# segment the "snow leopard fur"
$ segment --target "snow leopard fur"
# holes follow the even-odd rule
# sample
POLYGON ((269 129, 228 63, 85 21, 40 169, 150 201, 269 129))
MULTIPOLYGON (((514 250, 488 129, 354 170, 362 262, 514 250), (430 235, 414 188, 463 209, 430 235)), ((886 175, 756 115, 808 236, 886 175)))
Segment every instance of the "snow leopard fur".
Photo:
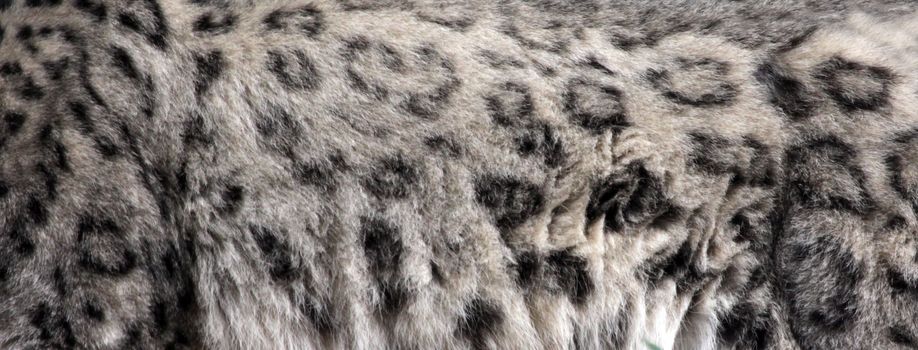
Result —
POLYGON ((913 0, 851 1, 347 0, 0 0, 0 349, 917 349, 918 345, 918 7, 913 0))

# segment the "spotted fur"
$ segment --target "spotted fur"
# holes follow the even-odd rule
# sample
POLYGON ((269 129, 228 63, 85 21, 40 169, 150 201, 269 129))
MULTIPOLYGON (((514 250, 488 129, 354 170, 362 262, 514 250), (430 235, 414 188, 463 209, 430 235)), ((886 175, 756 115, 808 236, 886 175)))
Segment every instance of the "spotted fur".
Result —
POLYGON ((918 51, 918 15, 911 1, 742 2, 707 0, 653 3, 582 0, 431 1, 425 0, 0 0, 0 349, 636 349, 777 349, 918 348, 918 51))

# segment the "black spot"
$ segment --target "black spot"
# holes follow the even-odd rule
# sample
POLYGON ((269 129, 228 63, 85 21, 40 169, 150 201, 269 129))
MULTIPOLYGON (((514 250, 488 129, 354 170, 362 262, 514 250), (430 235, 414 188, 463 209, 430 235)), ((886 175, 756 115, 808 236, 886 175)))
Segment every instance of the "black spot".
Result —
POLYGON ((91 0, 74 0, 74 6, 78 9, 87 13, 95 17, 97 22, 98 21, 100 22, 107 18, 107 8, 105 4, 101 2, 95 2, 91 0))
POLYGON ((788 190, 786 194, 791 201, 808 208, 844 210, 862 214, 871 211, 874 205, 865 187, 865 175, 857 165, 857 154, 855 149, 834 136, 829 136, 813 140, 788 150, 785 158, 788 177, 788 190), (829 178, 825 178, 824 174, 834 174, 829 178))
POLYGON ((65 57, 55 61, 47 61, 42 63, 42 66, 45 70, 49 79, 56 81, 62 79, 66 70, 70 65, 70 57, 65 57))
MULTIPOLYGON (((396 72, 403 72, 406 67, 406 63, 401 54, 392 47, 382 42, 372 42, 365 37, 361 36, 356 36, 345 41, 342 55, 345 60, 350 63, 362 60, 376 60, 384 67, 389 70, 396 72)), ((370 66, 376 66, 376 62, 365 62, 370 66)), ((353 72, 353 66, 348 69, 353 72)))
POLYGON ((189 149, 202 147, 206 147, 213 144, 213 135, 206 122, 204 116, 198 113, 195 113, 185 121, 182 136, 183 144, 189 149))
POLYGON ((114 145, 112 141, 105 136, 97 136, 95 124, 89 114, 88 108, 84 103, 71 101, 68 104, 69 109, 75 118, 79 123, 78 130, 90 137, 92 137, 98 151, 105 157, 111 157, 120 153, 118 147, 114 145))
POLYGON ((536 185, 515 177, 509 176, 488 174, 477 177, 475 181, 475 193, 477 202, 488 209, 503 238, 507 239, 508 231, 517 227, 542 210, 544 203, 544 196, 540 188, 536 185))
MULTIPOLYGON (((65 146, 61 143, 57 141, 54 142, 53 148, 58 167, 63 170, 68 172, 72 170, 70 166, 69 160, 67 156, 67 150, 65 146)), ((51 196, 52 198, 55 196, 51 196)))
POLYGON ((804 84, 787 73, 775 63, 767 62, 760 66, 754 74, 754 76, 760 84, 764 85, 769 96, 769 100, 775 107, 793 120, 798 120, 810 117, 813 113, 815 108, 812 101, 809 98, 810 93, 804 84))
POLYGON ((389 94, 389 90, 381 85, 369 82, 352 67, 348 67, 347 71, 347 76, 353 86, 359 90, 377 99, 381 100, 387 98, 389 94))
POLYGON ((450 29, 459 31, 463 31, 475 23, 474 19, 466 17, 448 18, 439 17, 431 16, 423 14, 418 14, 418 18, 423 21, 432 23, 446 27, 450 29))
POLYGON ((307 5, 296 9, 291 9, 287 10, 283 9, 276 10, 270 13, 263 21, 267 28, 271 30, 294 30, 304 33, 309 36, 314 36, 322 32, 324 28, 324 16, 322 12, 311 5, 307 5))
POLYGON ((429 147, 444 154, 454 157, 459 157, 463 152, 463 150, 454 137, 446 135, 435 135, 425 139, 424 143, 429 147))
POLYGON ((12 241, 12 247, 16 252, 25 256, 31 256, 35 250, 35 243, 28 231, 28 226, 27 219, 23 216, 19 216, 14 219, 12 223, 8 227, 5 235, 12 241))
POLYGON ((317 69, 311 59, 307 57, 306 53, 301 50, 294 50, 287 55, 278 51, 273 50, 268 52, 267 69, 272 72, 281 84, 288 89, 301 90, 310 90, 316 87, 319 83, 319 77, 317 69))
POLYGON ((409 10, 414 8, 414 4, 411 2, 407 2, 399 0, 344 0, 340 2, 345 11, 357 11, 380 10, 391 9, 396 10, 409 10))
POLYGON ((342 55, 346 61, 353 61, 357 59, 357 55, 361 53, 371 49, 372 44, 366 37, 362 36, 355 36, 355 37, 348 39, 344 41, 344 47, 342 55))
POLYGON ((34 35, 34 30, 32 26, 28 25, 24 25, 17 31, 16 38, 17 39, 21 41, 27 41, 31 39, 34 35))
POLYGON ((48 218, 48 214, 47 209, 44 202, 33 196, 28 199, 26 206, 28 217, 31 221, 33 225, 37 226, 41 226, 47 223, 48 218))
POLYGON ((125 332, 125 336, 122 338, 123 340, 120 345, 124 348, 128 349, 137 348, 139 343, 143 340, 143 328, 139 323, 135 323, 129 326, 128 326, 125 332))
POLYGON ((884 230, 889 230, 891 231, 904 229, 908 227, 908 222, 903 216, 896 214, 888 219, 884 225, 884 230))
POLYGON ((61 4, 62 0, 26 0, 24 4, 28 7, 37 7, 46 6, 51 7, 56 6, 61 4))
POLYGON ((849 111, 860 110, 873 111, 887 105, 889 101, 890 89, 893 83, 894 75, 888 68, 864 65, 859 63, 846 60, 836 56, 820 65, 814 76, 824 84, 825 91, 840 105, 849 111))
POLYGON ((173 209, 176 204, 175 199, 182 194, 176 192, 177 186, 175 181, 176 177, 170 172, 160 167, 156 167, 144 158, 139 148, 137 139, 125 124, 120 124, 120 130, 129 147, 131 155, 134 161, 138 166, 137 174, 140 178, 143 186, 155 200, 157 206, 159 211, 161 221, 165 223, 173 222, 175 213, 173 209))
POLYGON ((666 197, 662 180, 648 171, 643 166, 635 165, 621 172, 611 174, 593 186, 586 213, 587 223, 592 223, 605 214, 604 227, 610 232, 622 232, 625 227, 649 224, 654 227, 665 228, 679 217, 680 211, 676 206, 672 205, 666 197))
MULTIPOLYGON (((95 104, 100 106, 107 107, 107 104, 93 84, 90 71, 90 65, 86 64, 79 64, 79 72, 80 84, 95 104)), ((79 53, 81 63, 90 61, 90 53, 85 49, 81 49, 79 53)))
POLYGON ((185 349, 193 348, 197 347, 193 345, 191 337, 187 334, 185 329, 181 328, 174 329, 174 336, 172 340, 168 342, 165 346, 167 350, 180 349, 185 349))
POLYGON ((210 34, 225 34, 232 30, 235 25, 238 18, 234 13, 224 13, 219 19, 215 19, 218 15, 212 12, 207 12, 200 16, 193 24, 193 30, 196 32, 204 32, 210 34))
POLYGON ((734 306, 718 325, 717 331, 718 341, 723 347, 738 349, 761 350, 769 348, 773 337, 773 333, 774 325, 770 318, 766 309, 760 308, 749 302, 744 301, 734 306))
POLYGON ((164 13, 157 0, 143 0, 138 2, 144 6, 139 12, 123 12, 118 15, 118 23, 139 34, 145 37, 148 42, 155 47, 163 51, 167 46, 166 37, 168 34, 169 30, 164 13), (152 20, 152 23, 145 23, 144 20, 152 20))
POLYGON ((314 186, 327 191, 335 191, 338 185, 340 173, 348 170, 349 166, 341 153, 335 153, 324 159, 316 159, 297 163, 294 173, 296 177, 302 184, 314 186))
POLYGON ((397 314, 400 311, 407 305, 411 296, 411 292, 398 284, 397 282, 382 281, 379 285, 381 292, 381 301, 379 310, 385 315, 390 317, 397 314))
MULTIPOLYGON (((53 126, 49 124, 42 128, 39 135, 41 141, 44 146, 51 150, 52 156, 56 161, 57 167, 64 171, 71 172, 66 147, 60 141, 60 137, 53 126)), ((40 170, 46 178, 48 182, 57 182, 57 174, 53 172, 46 162, 40 165, 40 170)), ((47 185, 49 194, 49 198, 55 198, 56 194, 53 190, 56 186, 47 185)))
POLYGON ((918 340, 909 330, 907 326, 903 324, 904 325, 897 325, 888 327, 888 334, 889 338, 893 343, 913 348, 918 348, 918 340))
POLYGON ((729 173, 740 172, 736 167, 736 159, 731 150, 732 142, 729 140, 715 135, 699 133, 690 133, 689 136, 693 144, 692 151, 688 159, 689 165, 692 168, 703 173, 711 175, 721 175, 729 173))
POLYGON ((3 121, 5 125, 8 135, 12 135, 18 133, 21 129, 24 124, 26 119, 26 115, 18 112, 10 111, 3 114, 3 121))
POLYGON ((754 252, 759 252, 766 238, 767 240, 766 233, 762 229, 765 224, 754 220, 744 212, 740 212, 731 218, 729 222, 731 226, 736 228, 736 234, 733 239, 734 242, 741 243, 750 242, 751 248, 754 252))
POLYGON ((499 92, 485 98, 486 106, 493 121, 497 124, 503 126, 508 126, 517 125, 521 122, 529 118, 533 110, 532 98, 530 93, 528 87, 512 82, 506 82, 501 88, 499 92))
POLYGON ((690 241, 684 241, 680 247, 675 253, 670 255, 654 264, 644 267, 646 273, 650 284, 655 285, 665 279, 672 279, 676 284, 678 294, 698 286, 706 278, 705 274, 694 260, 695 254, 694 248, 690 241))
POLYGON ((14 262, 5 258, 0 260, 0 288, 3 288, 5 283, 9 281, 11 276, 11 266, 14 262))
POLYGON ((648 78, 653 86, 661 92, 663 96, 672 101, 679 104, 701 107, 724 105, 733 101, 737 94, 737 89, 724 79, 728 71, 728 64, 707 58, 697 59, 679 58, 678 63, 678 69, 674 71, 662 70, 652 70, 648 72, 648 78), (691 82, 693 87, 678 87, 677 83, 691 82))
POLYGON ((399 312, 408 302, 411 292, 400 285, 397 274, 400 268, 404 249, 399 228, 392 223, 382 218, 373 216, 361 216, 360 236, 370 272, 377 282, 380 292, 380 311, 385 315, 393 315, 399 312))
MULTIPOLYGON (((11 7, 13 3, 13 0, 0 0, 0 10, 5 10, 11 7)), ((3 41, 1 40, 0 40, 1 43, 3 41)))
POLYGON ((111 54, 113 62, 118 69, 126 76, 131 79, 137 81, 141 81, 141 76, 134 63, 133 59, 125 49, 116 46, 112 48, 111 54))
POLYGON ((519 153, 525 156, 536 155, 541 155, 544 159, 545 164, 552 168, 560 166, 566 156, 563 144, 556 132, 548 124, 538 123, 529 127, 523 128, 519 131, 515 141, 517 145, 519 153))
POLYGON ((894 293, 897 294, 907 293, 918 297, 918 278, 910 278, 895 268, 891 267, 887 271, 887 280, 894 293))
POLYGON ((587 261, 583 258, 572 254, 570 250, 562 250, 553 252, 548 256, 547 261, 554 273, 559 287, 570 299, 575 305, 583 305, 596 288, 587 268, 587 261))
POLYGON ((169 314, 169 307, 165 302, 161 301, 156 301, 150 305, 150 313, 152 313, 154 330, 155 330, 157 334, 161 334, 167 331, 171 323, 171 318, 169 314))
POLYGON ((205 95, 210 87, 220 76, 225 69, 226 63, 221 51, 214 50, 206 54, 195 56, 196 73, 195 82, 195 94, 198 99, 205 95))
MULTIPOLYGON (((546 51, 558 55, 566 53, 570 46, 570 40, 564 35, 550 35, 544 38, 532 37, 526 37, 526 32, 522 31, 514 24, 509 24, 502 27, 500 32, 516 40, 521 45, 529 49, 546 51)), ((558 21, 549 21, 548 25, 544 29, 557 29, 564 24, 558 21)), ((581 0, 578 4, 585 4, 581 0)), ((560 11, 556 9, 552 11, 560 11)))
POLYGON ((83 310, 85 315, 93 321, 100 322, 105 320, 105 313, 101 306, 96 303, 91 301, 84 302, 83 310))
POLYGON ((450 78, 447 82, 435 88, 432 92, 418 93, 411 93, 403 104, 402 107, 412 114, 421 118, 436 119, 438 116, 437 112, 443 108, 448 101, 450 97, 460 84, 455 78, 450 78))
POLYGON ((34 101, 43 98, 45 95, 44 90, 41 86, 37 85, 31 77, 27 77, 24 81, 19 92, 21 97, 26 100, 34 101))
POLYGON ((245 190, 242 186, 234 185, 230 185, 225 188, 221 194, 222 204, 217 208, 221 215, 235 215, 243 205, 243 202, 245 198, 245 190))
POLYGON ((76 347, 77 341, 73 334, 72 326, 68 321, 65 315, 58 311, 53 309, 47 303, 41 303, 32 312, 30 321, 31 325, 38 329, 38 338, 42 341, 43 347, 52 348, 56 348, 71 349, 76 347))
MULTIPOLYGON (((179 281, 176 296, 176 305, 179 310, 192 310, 197 307, 197 295, 195 291, 195 286, 189 271, 184 271, 183 275, 179 281)), ((193 249, 192 252, 191 259, 193 263, 194 258, 193 249)))
MULTIPOLYGON (((66 148, 59 140, 59 135, 53 126, 49 124, 42 128, 40 132, 40 139, 43 144, 52 151, 52 155, 56 162, 57 167, 65 171, 71 171, 66 148)), ((56 178, 50 181, 56 182, 57 174, 51 171, 48 164, 41 164, 40 167, 41 172, 48 178, 56 178)), ((52 194, 48 196, 53 199, 56 195, 52 194)), ((49 193, 56 193, 56 191, 49 191, 49 193)), ((48 188, 54 188, 54 186, 48 186, 48 188)))
POLYGON ((289 248, 285 242, 281 241, 279 236, 273 231, 263 226, 249 224, 249 230, 257 246, 264 256, 269 268, 269 272, 272 278, 276 281, 288 281, 296 277, 298 273, 289 248))
POLYGON ((334 179, 333 171, 320 162, 318 161, 301 164, 297 170, 297 178, 305 184, 313 185, 325 188, 330 188, 333 186, 332 182, 334 179))
POLYGON ((847 329, 853 324, 858 312, 858 287, 864 276, 863 265, 857 261, 851 252, 830 236, 825 235, 809 238, 812 234, 807 231, 804 236, 804 232, 790 232, 798 236, 798 241, 788 246, 781 260, 785 263, 780 272, 785 284, 785 292, 790 301, 791 315, 795 332, 799 333, 806 328, 813 328, 835 333, 847 329))
POLYGON ((468 339, 472 345, 473 349, 487 349, 488 338, 495 336, 499 333, 505 318, 505 315, 498 305, 480 298, 476 298, 471 301, 464 307, 462 315, 459 318, 457 324, 457 332, 462 336, 468 339))
POLYGON ((614 76, 618 74, 613 71, 598 61, 598 59, 594 56, 590 56, 584 64, 589 67, 597 70, 607 75, 614 76))
POLYGON ((541 276, 544 264, 542 256, 535 252, 527 251, 517 255, 516 260, 515 269, 517 273, 516 281, 521 288, 527 289, 533 286, 541 276))
POLYGON ((362 244, 371 272, 377 275, 389 271, 389 272, 396 271, 400 268, 401 261, 404 248, 401 241, 399 228, 392 223, 382 218, 371 216, 361 217, 360 236, 362 240, 362 244))
POLYGON ((441 267, 435 262, 431 260, 430 267, 432 278, 437 284, 442 286, 447 282, 446 277, 443 272, 441 267))
POLYGON ((171 242, 163 246, 157 247, 156 251, 147 251, 146 270, 153 280, 158 282, 164 289, 169 290, 168 294, 159 294, 161 300, 166 300, 179 311, 193 310, 197 304, 194 282, 191 271, 196 259, 196 251, 189 238, 171 242))
POLYGON ((592 84, 579 80, 575 80, 568 84, 567 91, 564 95, 564 109, 573 122, 597 135, 613 130, 617 132, 630 125, 622 100, 622 92, 616 87, 592 84))
POLYGON ((688 165, 691 169, 710 176, 730 175, 730 189, 740 186, 774 186, 777 181, 777 163, 771 155, 767 146, 752 138, 746 137, 741 145, 731 140, 716 135, 697 132, 689 133, 693 147, 688 159, 688 165), (746 153, 747 158, 741 158, 740 152, 746 153))
POLYGON ((421 177, 421 171, 417 163, 408 159, 400 154, 381 159, 374 168, 372 174, 363 183, 364 187, 373 194, 378 197, 385 199, 401 199, 407 197, 416 190, 416 186, 421 177))
POLYGON ((187 159, 182 161, 182 162, 178 169, 174 173, 173 179, 175 179, 170 186, 172 186, 171 190, 173 190, 175 194, 182 197, 186 196, 189 192, 188 162, 187 159))
MULTIPOLYGON (((57 198, 58 176, 56 172, 52 171, 48 164, 44 163, 38 164, 38 171, 44 180, 45 191, 47 200, 51 201, 57 198)), ((36 197, 31 197, 29 203, 30 211, 35 210, 32 212, 46 212, 45 203, 38 202, 36 197)))
MULTIPOLYGON (((261 135, 268 138, 291 139, 296 139, 302 132, 301 127, 295 117, 285 110, 280 108, 272 108, 265 113, 260 113, 259 118, 255 121, 257 130, 261 135)), ((284 148, 284 146, 276 146, 273 148, 284 148)), ((282 142, 273 142, 276 143, 284 143, 282 142)))
POLYGON ((25 206, 19 209, 14 217, 2 228, 6 230, 5 237, 9 237, 12 242, 10 245, 16 252, 25 256, 29 256, 34 253, 36 242, 30 234, 31 230, 42 227, 47 223, 48 215, 46 204, 40 200, 37 196, 33 195, 28 197, 25 206))
POLYGON ((117 155, 121 153, 121 150, 110 140, 103 137, 95 139, 96 147, 103 156, 107 158, 110 158, 117 155))
POLYGON ((54 30, 50 27, 46 26, 41 26, 37 32, 38 37, 42 38, 46 38, 52 34, 53 34, 54 30))
POLYGON ((8 184, 6 181, 0 180, 0 199, 2 199, 6 197, 9 193, 10 189, 8 184))
POLYGON ((907 175, 914 165, 914 160, 918 155, 918 129, 913 129, 899 136, 894 140, 894 144, 889 151, 885 160, 887 169, 889 174, 889 181, 892 187, 900 196, 911 204, 913 211, 918 214, 918 185, 912 177, 907 175))
POLYGON ((175 319, 180 317, 174 317, 197 309, 197 299, 195 283, 191 271, 196 259, 196 252, 191 238, 186 238, 176 241, 169 242, 164 245, 158 245, 155 250, 149 250, 145 252, 146 260, 145 269, 158 288, 160 292, 153 295, 154 301, 168 306, 170 315, 175 319))
POLYGON ((123 229, 110 219, 91 216, 84 216, 78 221, 77 234, 77 239, 80 250, 80 257, 79 262, 82 267, 95 273, 112 276, 122 276, 128 274, 137 266, 139 258, 131 247, 123 229))
POLYGON ((5 77, 23 74, 23 70, 19 62, 5 62, 2 64, 0 64, 0 76, 7 76, 5 77))
POLYGON ((57 292, 58 296, 64 297, 68 296, 69 292, 68 284, 61 266, 57 266, 54 270, 52 277, 52 283, 56 292, 57 292))
POLYGON ((799 34, 789 38, 786 42, 780 45, 777 50, 779 52, 787 52, 792 50, 798 47, 811 37, 814 32, 818 29, 818 26, 812 26, 799 32, 799 34))
POLYGON ((760 141, 747 137, 744 140, 743 145, 752 151, 752 156, 749 162, 749 167, 745 169, 741 169, 737 176, 737 181, 754 186, 769 187, 776 185, 779 180, 778 162, 771 153, 770 148, 760 141))
POLYGON ((542 145, 545 135, 534 128, 532 129, 524 129, 516 138, 517 150, 523 155, 530 155, 538 152, 542 145))
POLYGON ((499 69, 512 68, 524 68, 525 64, 521 61, 513 57, 504 55, 490 50, 483 50, 478 53, 484 60, 487 64, 493 68, 499 69))
POLYGON ((328 302, 320 303, 307 298, 299 304, 299 310, 308 318, 315 329, 321 334, 332 334, 336 326, 332 313, 333 311, 328 309, 328 302))
POLYGON ((418 68, 423 70, 424 77, 422 81, 425 85, 430 84, 434 86, 424 89, 419 89, 409 93, 407 98, 401 103, 401 107, 413 115, 424 119, 435 119, 439 117, 439 112, 448 105, 450 97, 461 86, 461 81, 455 77, 453 64, 440 53, 436 48, 429 44, 424 44, 414 50, 418 68))

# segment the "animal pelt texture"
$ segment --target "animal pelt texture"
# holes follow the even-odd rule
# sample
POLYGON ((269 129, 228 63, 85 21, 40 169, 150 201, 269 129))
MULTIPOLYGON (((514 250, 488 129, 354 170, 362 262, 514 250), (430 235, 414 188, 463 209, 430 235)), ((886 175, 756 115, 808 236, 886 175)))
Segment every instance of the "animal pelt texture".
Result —
POLYGON ((0 349, 644 349, 652 344, 665 349, 906 349, 918 347, 918 17, 914 1, 731 2, 468 1, 0 0, 0 349))

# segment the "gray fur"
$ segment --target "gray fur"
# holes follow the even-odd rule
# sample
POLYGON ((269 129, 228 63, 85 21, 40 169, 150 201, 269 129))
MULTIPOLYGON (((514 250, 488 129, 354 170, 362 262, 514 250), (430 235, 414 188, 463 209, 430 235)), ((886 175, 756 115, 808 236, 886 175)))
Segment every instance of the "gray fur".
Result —
POLYGON ((745 2, 464 1, 0 0, 0 347, 12 349, 66 348, 277 349, 493 349, 641 349, 652 343, 666 349, 918 348, 918 245, 914 231, 918 221, 918 15, 911 1, 745 2))

